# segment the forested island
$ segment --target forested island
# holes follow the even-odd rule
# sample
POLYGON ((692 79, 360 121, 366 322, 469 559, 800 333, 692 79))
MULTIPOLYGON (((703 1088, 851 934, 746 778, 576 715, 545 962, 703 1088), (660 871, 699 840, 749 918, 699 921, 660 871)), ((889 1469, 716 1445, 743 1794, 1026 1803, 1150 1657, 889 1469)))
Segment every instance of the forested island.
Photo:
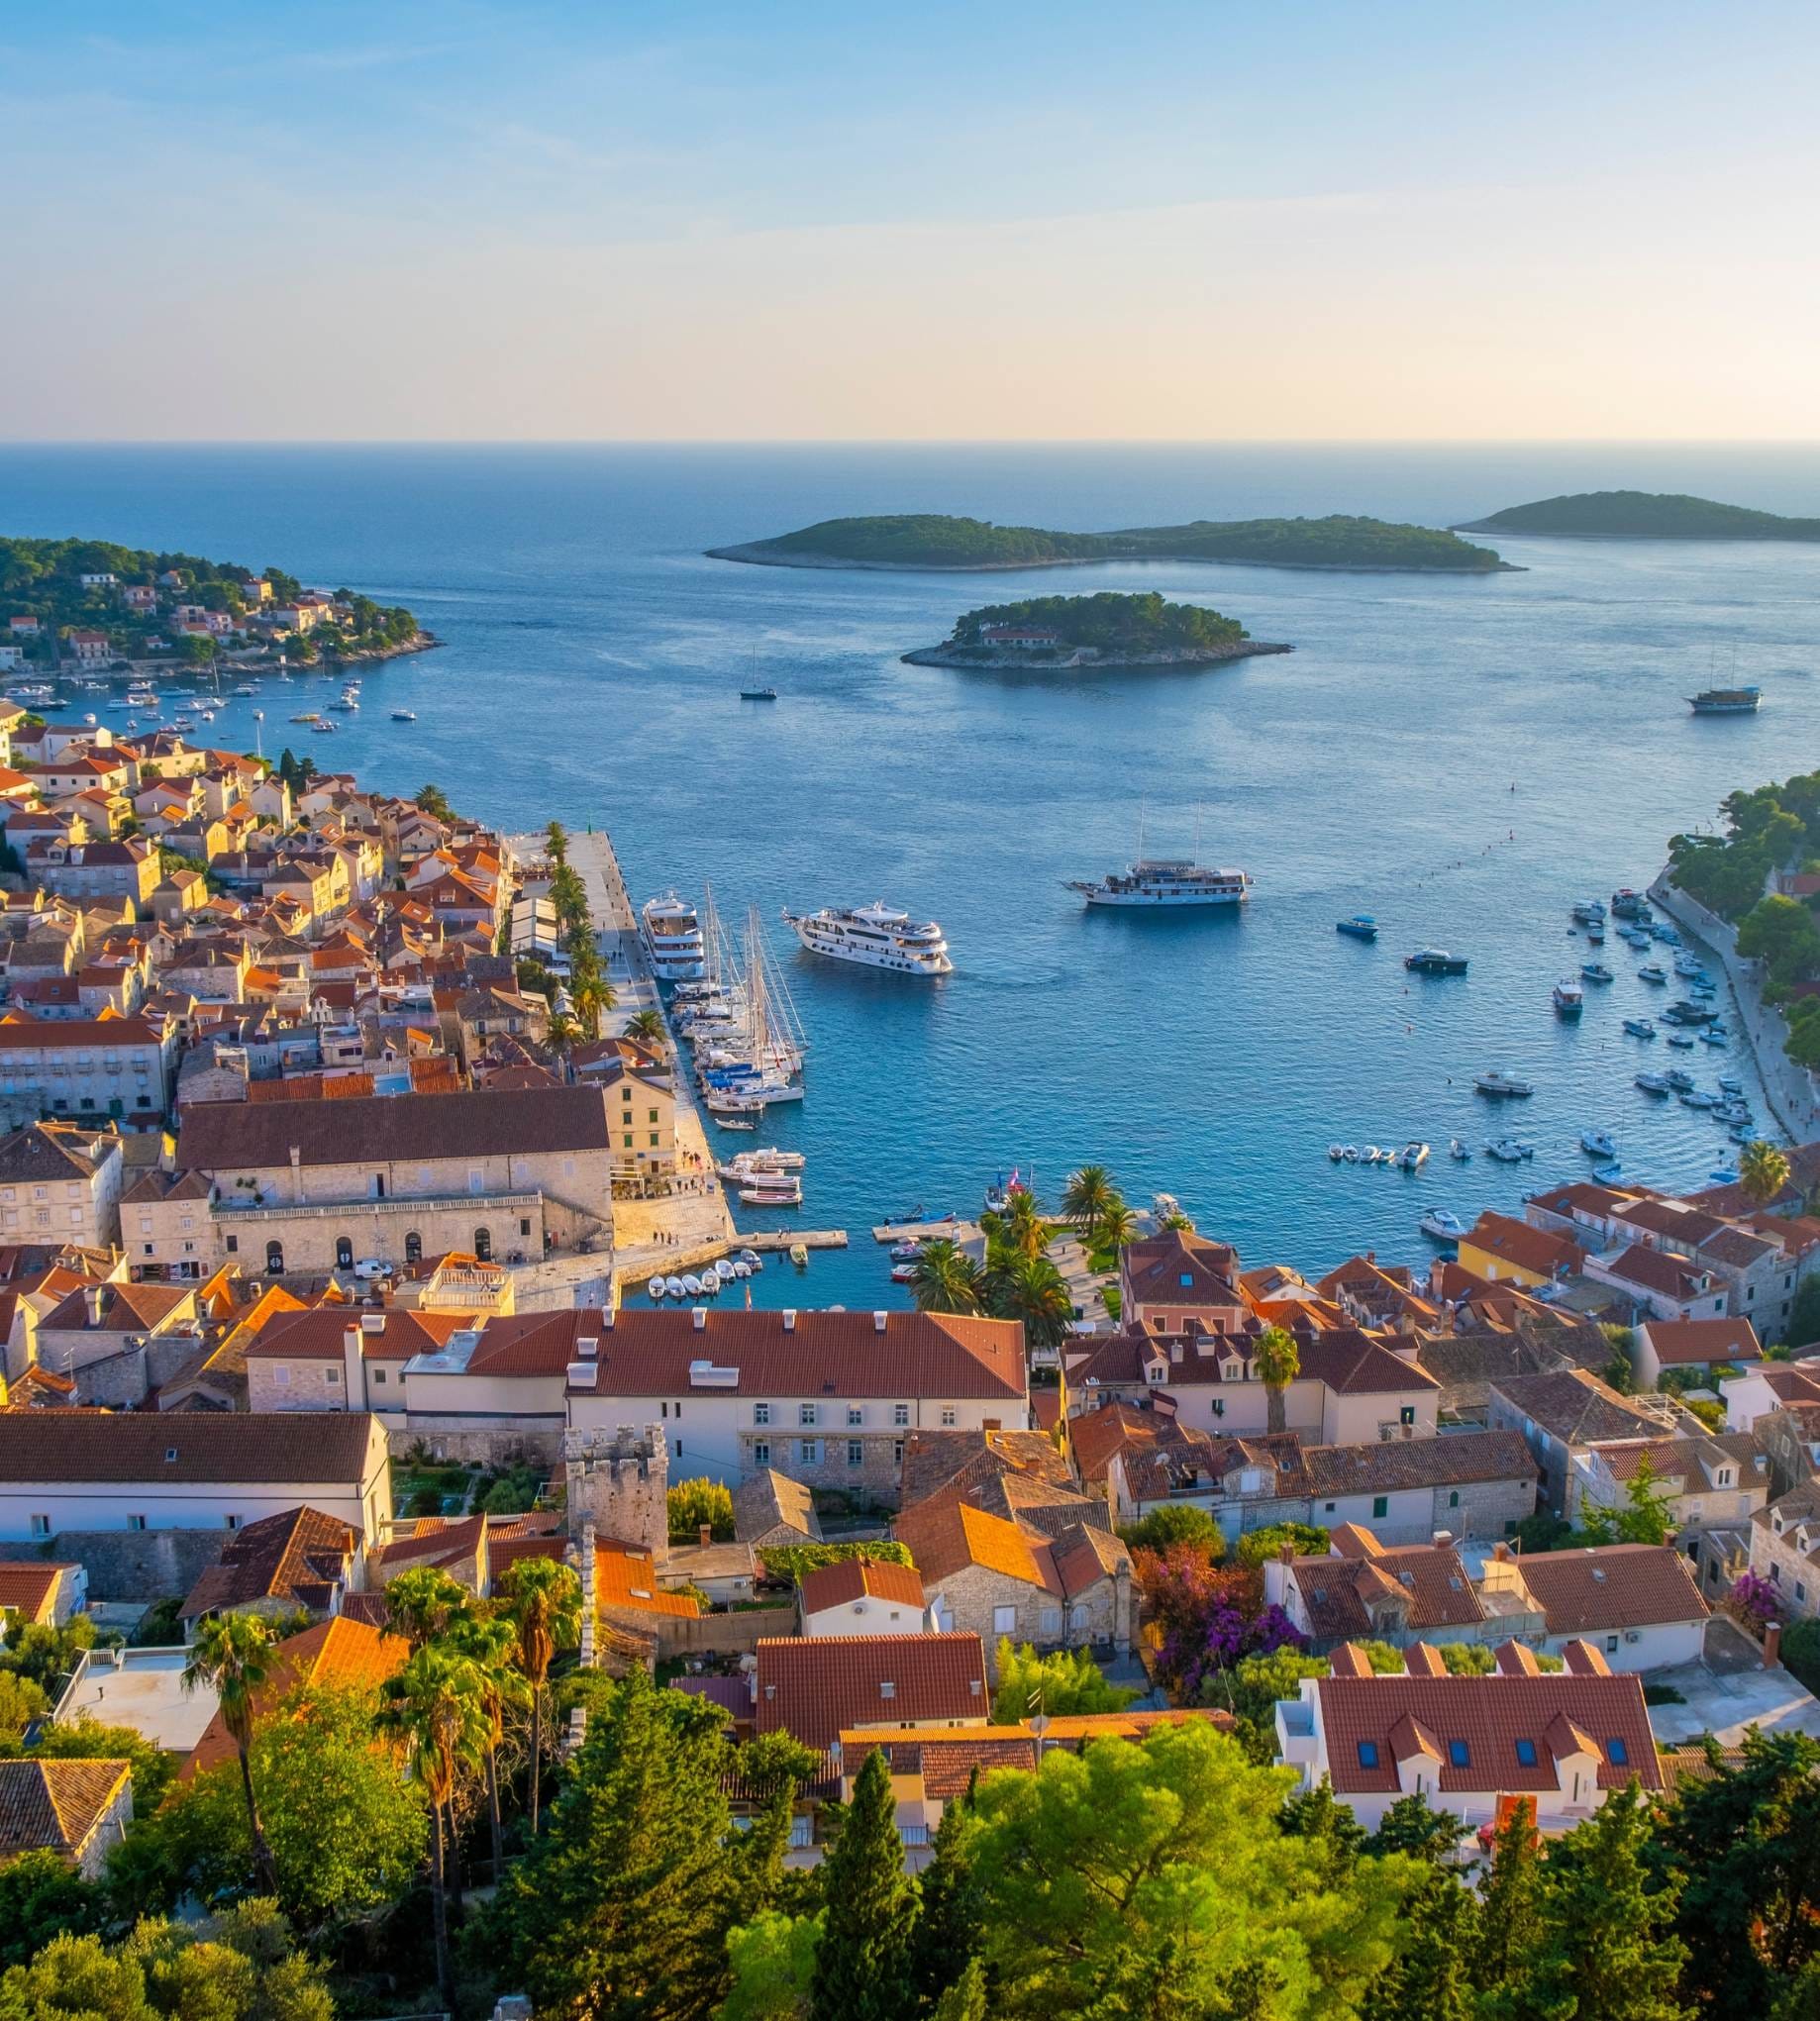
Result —
POLYGON ((1455 530, 1605 539, 1820 541, 1820 518, 1793 518, 1682 494, 1653 494, 1630 489, 1564 495, 1502 510, 1477 521, 1463 523, 1455 530))
POLYGON ((1211 664, 1248 656, 1288 653, 1288 645, 1254 641, 1240 622, 1203 607, 1168 603, 1157 594, 1106 594, 1041 597, 971 610, 957 620, 949 639, 940 645, 906 653, 901 657, 914 664, 1009 668, 1108 668, 1211 664))
POLYGON ((1453 532, 1352 516, 1192 523, 1099 533, 1068 533, 946 515, 884 515, 831 520, 771 539, 705 551, 714 558, 783 566, 938 570, 986 570, 1070 565, 1109 560, 1200 561, 1307 568, 1489 573, 1510 567, 1495 552, 1465 541, 1453 532))
POLYGON ((92 660, 98 652, 129 663, 149 658, 207 660, 220 652, 239 655, 270 648, 299 660, 384 657, 434 645, 407 608, 384 606, 350 589, 312 590, 278 567, 258 570, 178 552, 137 550, 111 543, 76 539, 0 538, 0 634, 32 662, 51 667, 68 658, 92 660))

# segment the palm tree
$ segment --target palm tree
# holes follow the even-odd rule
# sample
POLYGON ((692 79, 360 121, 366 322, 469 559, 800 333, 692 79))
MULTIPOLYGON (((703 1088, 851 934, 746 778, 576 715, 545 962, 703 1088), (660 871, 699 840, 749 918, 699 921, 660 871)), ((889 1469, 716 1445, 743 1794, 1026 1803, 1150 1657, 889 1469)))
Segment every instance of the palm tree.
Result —
POLYGON ((1006 1256, 1032 1259, 1042 1256, 1047 1246, 1048 1230, 1041 1216, 1033 1193, 1027 1188, 1020 1187, 1012 1191, 1002 1213, 988 1213, 981 1216, 981 1226, 987 1234, 990 1248, 1006 1256))
POLYGON ((535 1838, 539 1825, 542 1739, 545 1696, 550 1666, 557 1650, 575 1646, 579 1637, 581 1598, 578 1577, 568 1566, 548 1558, 526 1558, 509 1566, 496 1588, 505 1603, 505 1615, 515 1630, 518 1646, 517 1665, 532 1693, 532 1726, 529 1806, 531 1835, 535 1838))
POLYGON ((472 1665, 450 1651, 432 1646, 420 1649, 382 1688, 383 1701, 375 1720, 375 1729, 400 1740, 432 1809, 432 1876, 438 1982, 445 2005, 455 2005, 449 1942, 447 1819, 452 1830, 452 1809, 458 1768, 483 1756, 485 1727, 472 1665))
POLYGON ((1075 1323, 1072 1297, 1058 1268, 1046 1255, 1030 1257, 1010 1255, 990 1273, 988 1302, 993 1316, 1021 1321, 1028 1346, 1058 1349, 1075 1323))
POLYGON ((1116 1254, 1136 1239, 1138 1228, 1137 1213, 1115 1193, 1089 1231, 1091 1243, 1096 1251, 1116 1254))
POLYGON ((499 1885, 503 1874, 503 1849, 497 1755, 504 1736, 506 1710, 531 1704, 531 1688, 516 1668, 517 1635, 510 1620, 467 1613, 458 1617, 451 1626, 444 1646, 472 1667, 480 1712, 485 1724, 484 1766, 490 1824, 493 1885, 499 1885))
POLYGON ((1791 1171, 1789 1161, 1781 1150, 1765 1140, 1757 1140, 1746 1146, 1739 1161, 1740 1182, 1748 1198, 1759 1207, 1766 1206, 1777 1196, 1789 1182, 1791 1171))
POLYGON ((250 1754, 255 1699, 271 1680, 275 1666, 271 1631, 264 1621, 251 1614, 232 1612, 203 1620, 188 1653, 181 1683, 185 1694, 205 1685, 216 1692, 223 1722, 235 1744, 240 1767, 255 1869, 262 1892, 275 1895, 277 1886, 274 1863, 260 1821, 251 1772, 250 1754))
POLYGON ((629 1020, 625 1028, 625 1035, 644 1045, 661 1050, 665 1046, 666 1032, 661 1013, 653 1007, 636 1012, 629 1020))
POLYGON ((1254 1357, 1259 1375, 1266 1387, 1268 1433, 1281 1433, 1285 1428, 1284 1390, 1299 1374, 1299 1351, 1293 1336, 1280 1326, 1271 1325, 1264 1329, 1255 1343, 1254 1357))
POLYGON ((469 1612, 474 1595, 448 1574, 434 1567, 421 1567, 398 1574, 384 1587, 388 1616, 384 1632, 400 1636, 408 1642, 413 1653, 448 1632, 452 1624, 469 1612))
POLYGON ((1062 1200, 1062 1214, 1079 1222, 1088 1232, 1096 1225, 1117 1194, 1107 1167, 1100 1164, 1087 1164, 1072 1173, 1065 1184, 1062 1200))
POLYGON ((567 1013, 558 1011, 553 1013, 548 1021, 545 1036, 546 1042, 552 1051, 559 1055, 567 1052, 582 1035, 579 1023, 567 1013))
POLYGON ((979 1265, 951 1239, 937 1238, 925 1244, 909 1284, 918 1311, 961 1315, 977 1314, 981 1309, 983 1285, 979 1265))

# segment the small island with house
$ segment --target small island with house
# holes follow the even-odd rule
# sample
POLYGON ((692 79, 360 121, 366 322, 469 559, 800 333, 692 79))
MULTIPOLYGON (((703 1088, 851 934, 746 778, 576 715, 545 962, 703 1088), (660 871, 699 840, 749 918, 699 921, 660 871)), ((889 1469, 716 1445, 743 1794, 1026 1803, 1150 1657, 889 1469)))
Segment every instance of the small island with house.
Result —
POLYGON ((939 571, 1019 569, 1120 560, 1223 563, 1360 571, 1493 573, 1512 568, 1494 552, 1460 539, 1458 533, 1350 515, 1213 522, 1080 534, 1011 526, 958 516, 925 514, 834 519, 778 537, 705 551, 713 558, 780 566, 939 571))
POLYGON ((179 553, 144 551, 89 540, 0 538, 0 671, 73 664, 101 670, 120 665, 206 663, 220 656, 237 664, 280 654, 289 661, 353 662, 423 651, 438 643, 404 607, 388 607, 349 589, 312 590, 279 568, 258 570, 179 553))
POLYGON ((1789 517, 1683 494, 1653 494, 1629 489, 1563 495, 1501 510, 1481 520, 1465 523, 1455 530, 1588 539, 1657 540, 1728 540, 1820 542, 1820 518, 1789 517))
POLYGON ((1207 665, 1252 656, 1288 653, 1290 645, 1253 640, 1242 625, 1214 610, 1165 602, 1159 594, 1104 594, 1037 598, 971 610, 958 619, 949 639, 938 646, 907 652, 901 657, 911 664, 982 668, 1102 669, 1207 665))

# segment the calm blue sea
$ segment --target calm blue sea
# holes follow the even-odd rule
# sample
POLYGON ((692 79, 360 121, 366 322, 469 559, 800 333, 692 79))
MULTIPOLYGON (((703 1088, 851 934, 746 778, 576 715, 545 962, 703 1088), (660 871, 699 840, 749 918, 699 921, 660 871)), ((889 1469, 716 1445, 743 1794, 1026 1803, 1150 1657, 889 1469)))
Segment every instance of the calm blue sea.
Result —
MULTIPOLYGON (((1244 1256, 1321 1271, 1357 1248, 1411 1262, 1429 1254, 1415 1221, 1430 1203, 1470 1215, 1587 1166, 1578 1132, 1608 1126, 1630 1173, 1663 1184, 1698 1182, 1729 1148, 1715 1125, 1631 1087, 1646 1049, 1618 1028, 1649 997, 1620 942, 1577 1029, 1551 1014, 1550 984, 1586 956, 1566 931, 1570 900, 1652 877, 1670 832, 1710 821, 1726 792, 1820 761, 1820 549, 1500 541, 1528 572, 1468 580, 1151 564, 973 578, 784 571, 709 561, 698 551, 850 512, 938 509, 1069 528, 1344 509, 1439 525, 1562 490, 1636 484, 1802 513, 1820 509, 1820 450, 1599 448, 0 449, 0 523, 9 534, 77 533, 270 565, 411 605, 448 646, 370 676, 363 715, 310 754, 393 790, 437 780, 457 803, 505 827, 607 825, 635 895, 711 882, 725 914, 760 906, 811 1037, 808 1100, 765 1131, 809 1154, 803 1224, 852 1228, 853 1251, 814 1262, 806 1284, 765 1273, 771 1302, 877 1304, 892 1296, 868 1225, 915 1205, 972 1211, 988 1178, 1019 1165, 1051 1196, 1076 1162, 1105 1161, 1138 1203, 1164 1187, 1244 1256), (1214 670, 1093 677, 964 673, 899 663, 980 600, 1138 586, 1215 606, 1296 652, 1214 670), (959 972, 922 988, 812 960, 776 925, 778 908, 881 897, 944 923, 959 972), (1143 804, 1152 853, 1192 846, 1257 879, 1245 917, 1087 914, 1062 881, 1111 869, 1134 854, 1143 804), (1418 1176, 1330 1165, 1329 1142, 1483 1141, 1499 1125, 1538 1143, 1534 1166, 1436 1162, 1418 1176), (1682 698, 1732 666, 1768 694, 1757 719, 1693 721, 1682 698), (1507 1117, 1470 1093, 1469 1075, 1493 1064, 1534 1078, 1537 1097, 1507 1117), (1412 982, 1399 957, 1433 943, 1470 957, 1465 980, 1412 982), (1363 909, 1383 923, 1375 948, 1337 938, 1334 920, 1363 909), (774 708, 737 701, 755 670, 782 692, 774 708)), ((284 688, 265 697, 267 754, 288 734, 284 688)), ((253 702, 238 703, 215 729, 251 749, 253 702)), ((1701 1052, 1687 1057, 1707 1084, 1731 1063, 1701 1052)))

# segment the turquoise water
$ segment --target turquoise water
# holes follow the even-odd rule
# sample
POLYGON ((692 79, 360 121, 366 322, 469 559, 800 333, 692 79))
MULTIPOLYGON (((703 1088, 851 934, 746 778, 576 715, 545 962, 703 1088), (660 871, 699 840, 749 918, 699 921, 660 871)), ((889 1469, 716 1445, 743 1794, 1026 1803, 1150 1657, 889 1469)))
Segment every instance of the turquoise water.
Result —
MULTIPOLYGON (((1820 760, 1816 548, 1499 543, 1528 572, 1466 580, 1154 564, 975 578, 786 571, 707 561, 698 550, 855 511, 944 509, 1069 528, 1352 509, 1440 524, 1560 490, 1634 483, 1797 512, 1820 507, 1820 451, 1603 449, 0 450, 0 521, 9 533, 80 533, 218 555, 409 603, 448 646, 369 675, 364 713, 331 742, 282 721, 321 693, 267 690, 265 736, 393 790, 437 780, 458 804, 510 829, 557 818, 610 828, 635 896, 711 881, 726 914, 759 904, 811 1037, 808 1100, 764 1129, 809 1155, 803 1225, 852 1228, 855 1249, 761 1280, 770 1301, 884 1303, 887 1263, 863 1232, 913 1204, 972 1211, 994 1171, 1033 1167, 1045 1193, 1086 1158, 1109 1162, 1136 1202, 1164 1187, 1243 1254, 1319 1272, 1358 1248, 1412 1262, 1430 1254, 1414 1223, 1431 1203, 1470 1215, 1587 1166, 1579 1131, 1609 1127, 1631 1175, 1693 1184, 1732 1151, 1715 1124, 1633 1090, 1633 1072, 1676 1058, 1622 1036, 1619 1019, 1650 1001, 1622 942, 1603 950, 1618 977, 1570 1028, 1552 1015, 1550 984, 1587 956, 1566 933, 1569 901, 1653 876, 1669 833, 1711 820, 1724 793, 1820 760), (1027 592, 1136 586, 1214 605, 1296 652, 1211 670, 1092 677, 911 668, 897 654, 942 637, 961 609, 1027 592), (805 957, 776 922, 778 908, 882 897, 945 924, 959 972, 921 988, 805 957), (1106 871, 1134 854, 1143 802, 1152 852, 1191 847, 1199 802, 1204 857, 1250 869, 1257 892, 1244 917, 1086 913, 1062 881, 1106 871), (1539 1146, 1533 1166, 1436 1162, 1418 1176, 1330 1165, 1328 1143, 1472 1142, 1507 1127, 1539 1146), (1693 721, 1682 700, 1732 657, 1769 697, 1757 719, 1693 721), (1536 1080, 1537 1097, 1506 1115, 1470 1093, 1469 1075, 1494 1064, 1536 1080), (1431 943, 1470 957, 1466 979, 1414 982, 1399 957, 1431 943), (1383 924, 1375 948, 1336 937, 1334 920, 1364 909, 1383 924), (741 706, 754 666, 783 699, 741 706)), ((253 747, 252 702, 222 715, 216 737, 253 747)), ((1708 1086, 1731 1059, 1678 1056, 1708 1086)))

